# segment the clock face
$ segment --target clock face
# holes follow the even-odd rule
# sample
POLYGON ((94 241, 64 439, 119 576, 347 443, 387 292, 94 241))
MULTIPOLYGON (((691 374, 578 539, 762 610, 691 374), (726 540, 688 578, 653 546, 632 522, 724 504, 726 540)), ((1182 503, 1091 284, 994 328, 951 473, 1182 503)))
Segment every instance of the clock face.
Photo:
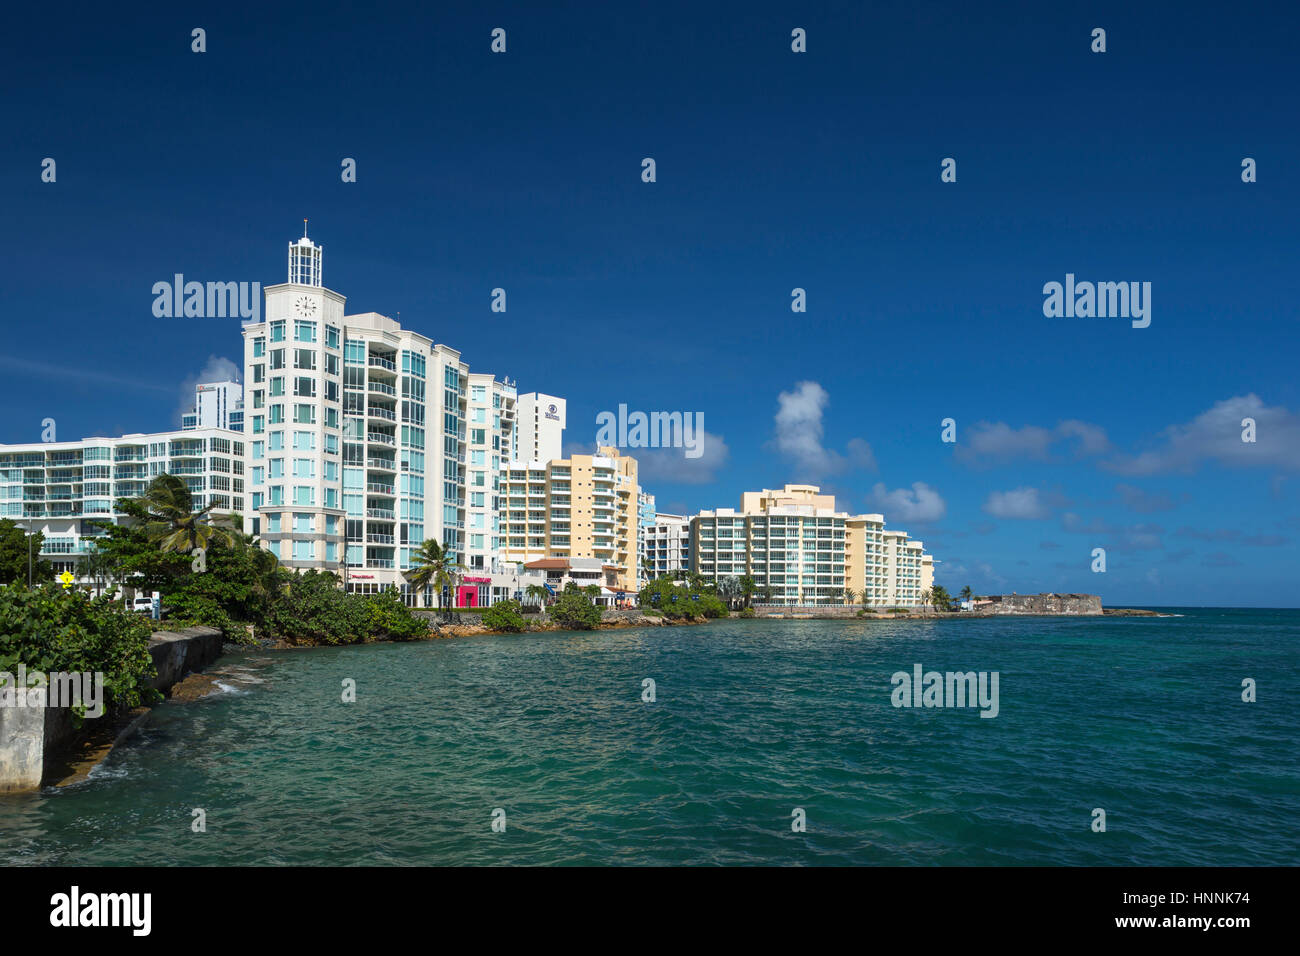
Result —
POLYGON ((317 305, 316 301, 313 297, 306 295, 302 295, 295 300, 294 307, 295 312, 300 316, 306 318, 310 318, 315 316, 317 309, 317 305))

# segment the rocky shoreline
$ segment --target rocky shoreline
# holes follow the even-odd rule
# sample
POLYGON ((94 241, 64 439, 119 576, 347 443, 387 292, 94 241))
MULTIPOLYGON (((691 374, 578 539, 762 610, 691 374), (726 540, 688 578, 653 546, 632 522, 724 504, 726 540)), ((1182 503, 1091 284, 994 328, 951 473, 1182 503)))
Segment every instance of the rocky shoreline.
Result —
MULTIPOLYGON (((552 632, 570 630, 557 623, 546 621, 529 621, 526 628, 519 632, 510 632, 492 629, 480 623, 451 623, 432 621, 432 639, 446 639, 458 637, 552 632)), ((638 613, 623 612, 611 617, 605 618, 592 630, 606 630, 638 627, 676 626, 707 623, 709 619, 701 616, 671 620, 665 617, 660 617, 638 613)))

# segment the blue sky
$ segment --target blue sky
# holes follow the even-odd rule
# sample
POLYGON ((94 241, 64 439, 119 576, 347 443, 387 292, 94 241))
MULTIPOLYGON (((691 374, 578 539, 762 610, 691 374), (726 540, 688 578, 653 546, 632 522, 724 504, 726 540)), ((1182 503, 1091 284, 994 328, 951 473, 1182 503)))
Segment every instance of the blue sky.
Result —
POLYGON ((851 511, 880 511, 936 553, 939 584, 988 591, 1099 591, 1107 603, 1294 606, 1300 514, 1300 391, 1296 383, 1296 12, 1294 5, 1090 4, 817 4, 561 4, 423 5, 379 11, 324 3, 286 8, 160 5, 127 13, 90 5, 53 18, 27 6, 11 15, 16 49, 2 59, 7 134, 0 150, 0 250, 7 270, 0 297, 9 346, 0 357, 1 442, 36 441, 47 416, 65 438, 171 428, 188 382, 241 356, 237 319, 154 319, 151 286, 179 272, 197 280, 284 281, 285 251, 305 216, 325 249, 324 284, 348 297, 349 311, 380 311, 461 351, 470 365, 567 398, 570 446, 588 445, 602 409, 702 411, 710 439, 700 460, 655 451, 643 469, 663 511, 736 506, 742 490, 817 481, 851 511), (1044 317, 1042 286, 1070 272, 1081 280, 1151 282, 1151 327, 1136 330, 1124 319, 1044 317), (507 53, 488 51, 493 27, 507 29, 507 53), (1241 443, 1241 417, 1257 419, 1257 442, 1241 443), (1092 548, 1107 549, 1106 575, 1090 572, 1092 548), (340 182, 342 158, 357 159, 357 183, 340 182), (940 183, 942 158, 957 160, 957 183, 940 183), (207 30, 207 53, 191 53, 191 28, 207 30), (806 29, 808 53, 790 52, 792 28, 806 29), (494 287, 507 289, 507 313, 488 310, 494 287), (1258 161, 1258 182, 1241 182, 1242 157, 1258 161), (792 288, 807 290, 807 313, 790 312, 792 288), (57 182, 40 182, 42 158, 57 160, 57 182), (1106 53, 1090 52, 1092 28, 1106 29, 1106 53), (941 420, 956 419, 957 443, 940 441, 941 420), (642 158, 656 159, 657 182, 641 182, 642 158))

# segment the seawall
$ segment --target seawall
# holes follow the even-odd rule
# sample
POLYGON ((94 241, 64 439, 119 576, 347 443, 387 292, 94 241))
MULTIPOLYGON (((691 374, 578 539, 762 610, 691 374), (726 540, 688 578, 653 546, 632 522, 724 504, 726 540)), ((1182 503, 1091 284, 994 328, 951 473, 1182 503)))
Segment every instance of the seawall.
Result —
MULTIPOLYGON (((45 783, 52 764, 59 754, 89 732, 97 721, 87 720, 80 729, 74 726, 72 709, 64 707, 5 707, 0 707, 0 794, 37 790, 45 783)), ((175 632, 156 632, 150 639, 149 650, 158 676, 149 682, 152 687, 163 693, 189 673, 207 666, 220 656, 223 644, 221 632, 216 628, 197 627, 175 632)))

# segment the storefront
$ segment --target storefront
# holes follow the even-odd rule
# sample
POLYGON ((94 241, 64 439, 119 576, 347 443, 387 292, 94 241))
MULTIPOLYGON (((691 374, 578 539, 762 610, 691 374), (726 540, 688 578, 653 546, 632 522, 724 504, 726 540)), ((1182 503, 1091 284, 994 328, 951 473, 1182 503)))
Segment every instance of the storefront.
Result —
POLYGON ((491 604, 490 593, 492 581, 491 577, 473 577, 467 576, 461 579, 461 583, 457 589, 457 595, 456 606, 464 608, 485 607, 491 604))

